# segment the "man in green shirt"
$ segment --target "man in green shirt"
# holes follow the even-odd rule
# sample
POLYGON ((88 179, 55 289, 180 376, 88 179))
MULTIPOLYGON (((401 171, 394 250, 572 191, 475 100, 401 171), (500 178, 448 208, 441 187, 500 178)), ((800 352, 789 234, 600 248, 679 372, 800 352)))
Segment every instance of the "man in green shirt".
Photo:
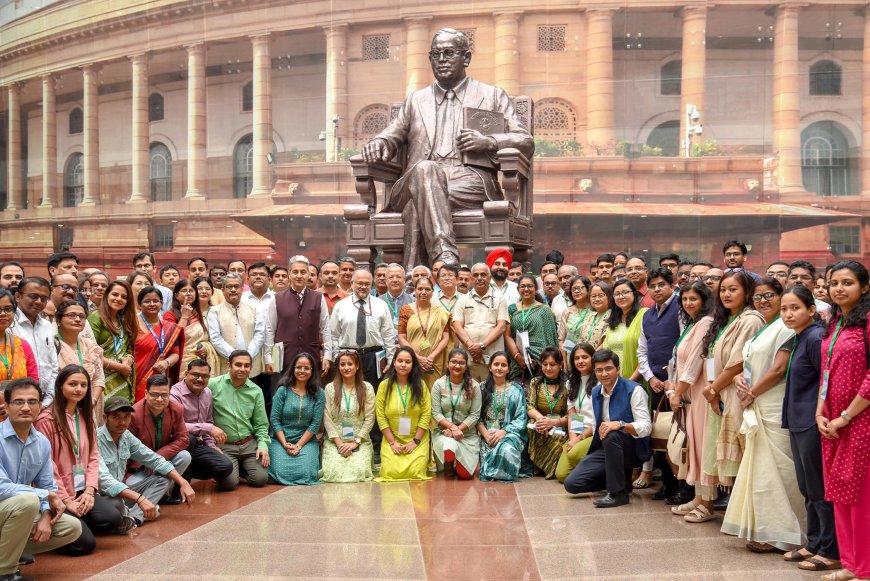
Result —
POLYGON ((248 379, 252 364, 251 354, 244 350, 236 350, 231 353, 228 359, 230 373, 210 379, 209 384, 213 397, 213 408, 214 424, 226 432, 226 441, 219 446, 232 464, 233 468, 231 474, 216 481, 220 490, 231 490, 237 487, 241 471, 250 486, 260 487, 267 483, 267 468, 270 462, 268 451, 270 440, 264 398, 261 389, 248 379))

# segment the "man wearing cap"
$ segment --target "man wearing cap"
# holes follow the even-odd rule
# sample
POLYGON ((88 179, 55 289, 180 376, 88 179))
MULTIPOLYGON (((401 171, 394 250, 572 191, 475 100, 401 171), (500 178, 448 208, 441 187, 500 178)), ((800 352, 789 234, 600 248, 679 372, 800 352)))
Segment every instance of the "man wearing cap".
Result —
POLYGON ((251 487, 263 487, 267 481, 267 469, 270 462, 268 446, 271 441, 269 434, 269 424, 262 392, 249 378, 252 365, 252 356, 246 350, 236 350, 229 355, 229 373, 209 380, 208 386, 212 392, 214 423, 225 432, 225 441, 219 446, 232 464, 232 471, 227 477, 217 479, 218 490, 232 490, 237 488, 241 472, 251 487))
POLYGON ((520 301, 517 284, 508 279, 508 273, 512 265, 512 254, 507 248, 498 248, 489 253, 486 259, 486 263, 491 272, 491 287, 495 296, 503 299, 507 305, 514 304, 520 301))
POLYGON ((157 503, 169 490, 173 482, 179 486, 181 500, 191 505, 196 493, 171 463, 150 449, 128 430, 135 407, 127 399, 119 396, 110 398, 104 404, 105 424, 97 430, 97 439, 100 455, 100 473, 99 478, 100 492, 113 499, 119 511, 132 517, 140 527, 146 520, 155 520, 159 514, 157 503), (123 482, 131 459, 154 472, 130 484, 123 482))

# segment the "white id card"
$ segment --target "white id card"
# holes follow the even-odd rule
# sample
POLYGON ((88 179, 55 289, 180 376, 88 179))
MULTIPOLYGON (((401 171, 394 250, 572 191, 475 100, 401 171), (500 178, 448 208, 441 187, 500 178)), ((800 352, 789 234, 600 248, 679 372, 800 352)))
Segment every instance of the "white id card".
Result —
POLYGON ((823 370, 821 391, 820 395, 820 399, 824 401, 827 397, 829 381, 829 370, 823 370))
POLYGON ((567 339, 563 342, 562 347, 562 349, 567 352, 570 353, 575 346, 577 346, 575 342, 568 339, 567 339))
POLYGON ((707 381, 711 382, 715 380, 715 359, 712 357, 710 357, 705 360, 705 373, 707 381))
POLYGON ((530 344, 529 339, 529 333, 526 331, 518 331, 516 335, 516 342, 520 352, 523 356, 527 369, 531 369, 531 360, 528 352, 528 348, 530 344))
POLYGON ((341 431, 341 436, 344 441, 349 441, 353 440, 355 436, 354 431, 353 424, 348 422, 342 422, 341 431))
POLYGON ((411 435, 411 418, 407 416, 401 416, 399 419, 398 436, 407 436, 411 435))
POLYGON ((744 367, 743 374, 744 380, 748 389, 752 387, 752 376, 751 369, 747 367, 744 367))
POLYGON ((580 434, 584 432, 586 427, 584 421, 580 415, 575 415, 571 417, 570 424, 570 433, 580 434))
POLYGON ((529 423, 527 425, 527 429, 531 430, 535 430, 536 426, 536 422, 534 421, 529 421, 529 423))
POLYGON ((85 478, 85 471, 83 466, 79 465, 74 467, 73 475, 74 473, 74 487, 77 492, 85 489, 86 485, 85 478))

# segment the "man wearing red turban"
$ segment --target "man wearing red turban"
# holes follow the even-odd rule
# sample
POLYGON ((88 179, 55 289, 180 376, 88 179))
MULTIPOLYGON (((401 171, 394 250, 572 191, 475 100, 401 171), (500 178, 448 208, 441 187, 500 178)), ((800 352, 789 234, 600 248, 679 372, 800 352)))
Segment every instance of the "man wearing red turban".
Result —
POLYGON ((520 301, 517 284, 507 279, 508 271, 512 264, 512 253, 506 248, 498 248, 489 253, 486 259, 486 263, 490 268, 492 277, 492 281, 491 285, 495 296, 504 298, 507 305, 514 304, 520 301))

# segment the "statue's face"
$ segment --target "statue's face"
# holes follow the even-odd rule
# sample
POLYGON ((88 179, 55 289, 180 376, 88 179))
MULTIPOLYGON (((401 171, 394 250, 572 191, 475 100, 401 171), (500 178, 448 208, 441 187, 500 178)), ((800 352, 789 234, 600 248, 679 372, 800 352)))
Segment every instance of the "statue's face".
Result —
POLYGON ((458 49, 458 43, 455 37, 451 35, 439 35, 433 39, 430 54, 430 61, 435 79, 443 86, 453 87, 465 78, 465 68, 469 65, 472 53, 458 49))

